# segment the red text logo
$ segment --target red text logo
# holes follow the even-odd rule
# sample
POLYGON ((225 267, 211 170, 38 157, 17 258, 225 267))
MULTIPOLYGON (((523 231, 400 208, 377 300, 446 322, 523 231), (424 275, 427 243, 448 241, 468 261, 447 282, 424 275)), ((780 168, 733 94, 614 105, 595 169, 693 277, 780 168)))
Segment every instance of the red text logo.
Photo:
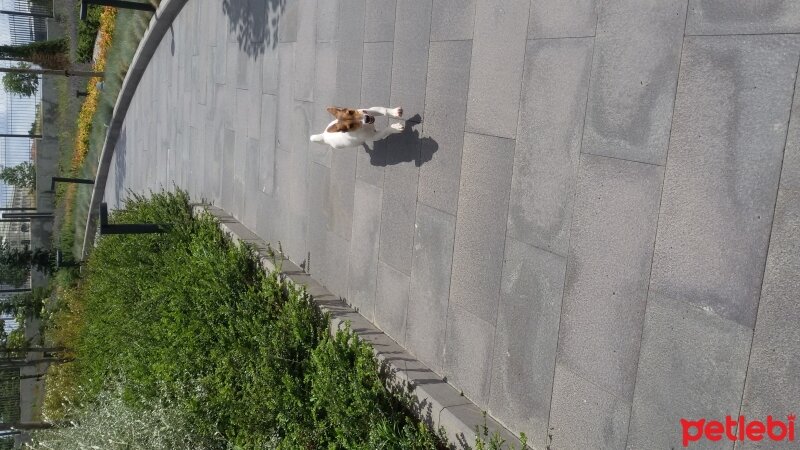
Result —
POLYGON ((727 415, 724 423, 714 420, 707 421, 703 419, 693 420, 681 419, 683 447, 688 447, 689 443, 698 441, 703 438, 713 441, 724 439, 731 441, 760 441, 766 438, 773 441, 784 441, 791 442, 795 440, 795 414, 789 414, 786 421, 775 419, 771 416, 767 416, 766 422, 757 420, 747 421, 744 416, 739 416, 737 420, 727 415))

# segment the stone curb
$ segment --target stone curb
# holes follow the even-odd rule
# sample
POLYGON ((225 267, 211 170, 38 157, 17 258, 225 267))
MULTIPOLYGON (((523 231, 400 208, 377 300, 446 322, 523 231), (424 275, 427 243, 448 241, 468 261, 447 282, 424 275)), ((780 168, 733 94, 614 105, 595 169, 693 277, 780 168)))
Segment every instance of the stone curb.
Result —
POLYGON ((150 21, 148 28, 139 44, 123 83, 117 99, 101 153, 92 192, 82 249, 82 258, 86 257, 89 247, 93 245, 96 228, 96 220, 101 202, 104 194, 111 162, 127 112, 139 83, 151 59, 165 34, 188 0, 162 0, 156 12, 150 21))
POLYGON ((265 270, 274 271, 279 269, 284 279, 303 287, 322 311, 331 314, 331 333, 350 323, 350 327, 362 339, 372 345, 378 361, 387 365, 398 381, 408 384, 418 401, 418 417, 435 430, 444 426, 451 449, 472 449, 476 439, 476 428, 486 425, 490 436, 496 432, 507 444, 502 447, 507 449, 511 442, 520 448, 520 440, 509 431, 481 410, 457 390, 419 361, 365 318, 328 290, 295 264, 277 253, 273 254, 266 242, 222 209, 211 205, 195 205, 193 211, 194 216, 209 214, 219 222, 220 229, 228 235, 237 243, 243 242, 251 246, 258 254, 265 270))

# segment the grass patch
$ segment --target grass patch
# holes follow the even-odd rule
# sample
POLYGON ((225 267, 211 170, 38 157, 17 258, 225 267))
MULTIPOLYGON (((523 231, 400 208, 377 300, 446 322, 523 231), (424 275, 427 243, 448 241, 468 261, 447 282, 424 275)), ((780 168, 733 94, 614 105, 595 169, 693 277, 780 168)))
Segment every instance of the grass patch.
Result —
MULTIPOLYGON (((110 393, 124 400, 124 406, 140 413, 153 410, 155 405, 166 405, 182 429, 175 434, 194 436, 196 448, 397 448, 438 448, 434 436, 408 413, 410 404, 400 391, 390 392, 370 347, 349 330, 328 334, 329 320, 318 311, 305 293, 265 272, 250 249, 233 245, 210 216, 193 218, 186 192, 154 194, 151 199, 135 196, 127 201, 125 210, 113 213, 111 222, 173 223, 171 231, 160 235, 104 236, 88 258, 80 282, 65 289, 47 335, 58 345, 70 346, 75 361, 60 366, 48 375, 48 418, 71 413, 64 403, 85 405, 78 410, 95 414, 110 393)), ((125 439, 123 430, 112 439, 125 439)))

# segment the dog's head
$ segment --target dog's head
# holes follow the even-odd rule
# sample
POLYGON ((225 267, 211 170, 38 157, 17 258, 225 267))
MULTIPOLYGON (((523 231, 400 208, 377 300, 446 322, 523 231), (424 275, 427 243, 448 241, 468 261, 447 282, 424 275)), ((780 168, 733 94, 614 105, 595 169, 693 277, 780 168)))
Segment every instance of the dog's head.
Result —
POLYGON ((360 111, 354 109, 334 107, 328 107, 326 110, 336 118, 336 122, 329 126, 326 131, 330 133, 355 131, 365 124, 371 124, 375 122, 375 118, 360 111))

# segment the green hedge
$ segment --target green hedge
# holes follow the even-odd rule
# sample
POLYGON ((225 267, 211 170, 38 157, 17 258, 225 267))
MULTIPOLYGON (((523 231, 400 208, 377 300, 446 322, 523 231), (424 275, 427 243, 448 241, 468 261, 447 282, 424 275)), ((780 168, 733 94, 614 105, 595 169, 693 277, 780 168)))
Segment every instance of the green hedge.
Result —
POLYGON ((211 217, 193 218, 186 192, 153 194, 151 199, 135 196, 127 202, 126 210, 112 215, 112 222, 173 223, 172 231, 158 235, 105 236, 91 254, 79 289, 86 304, 84 328, 76 348, 76 362, 85 401, 91 402, 113 383, 123 383, 126 401, 135 405, 166 396, 183 410, 194 434, 205 439, 207 447, 220 447, 219 436, 229 445, 245 448, 437 448, 436 438, 408 413, 408 403, 386 389, 371 347, 348 330, 329 336, 329 319, 321 315, 304 293, 280 281, 275 274, 265 274, 250 249, 233 245, 220 231, 211 217))

